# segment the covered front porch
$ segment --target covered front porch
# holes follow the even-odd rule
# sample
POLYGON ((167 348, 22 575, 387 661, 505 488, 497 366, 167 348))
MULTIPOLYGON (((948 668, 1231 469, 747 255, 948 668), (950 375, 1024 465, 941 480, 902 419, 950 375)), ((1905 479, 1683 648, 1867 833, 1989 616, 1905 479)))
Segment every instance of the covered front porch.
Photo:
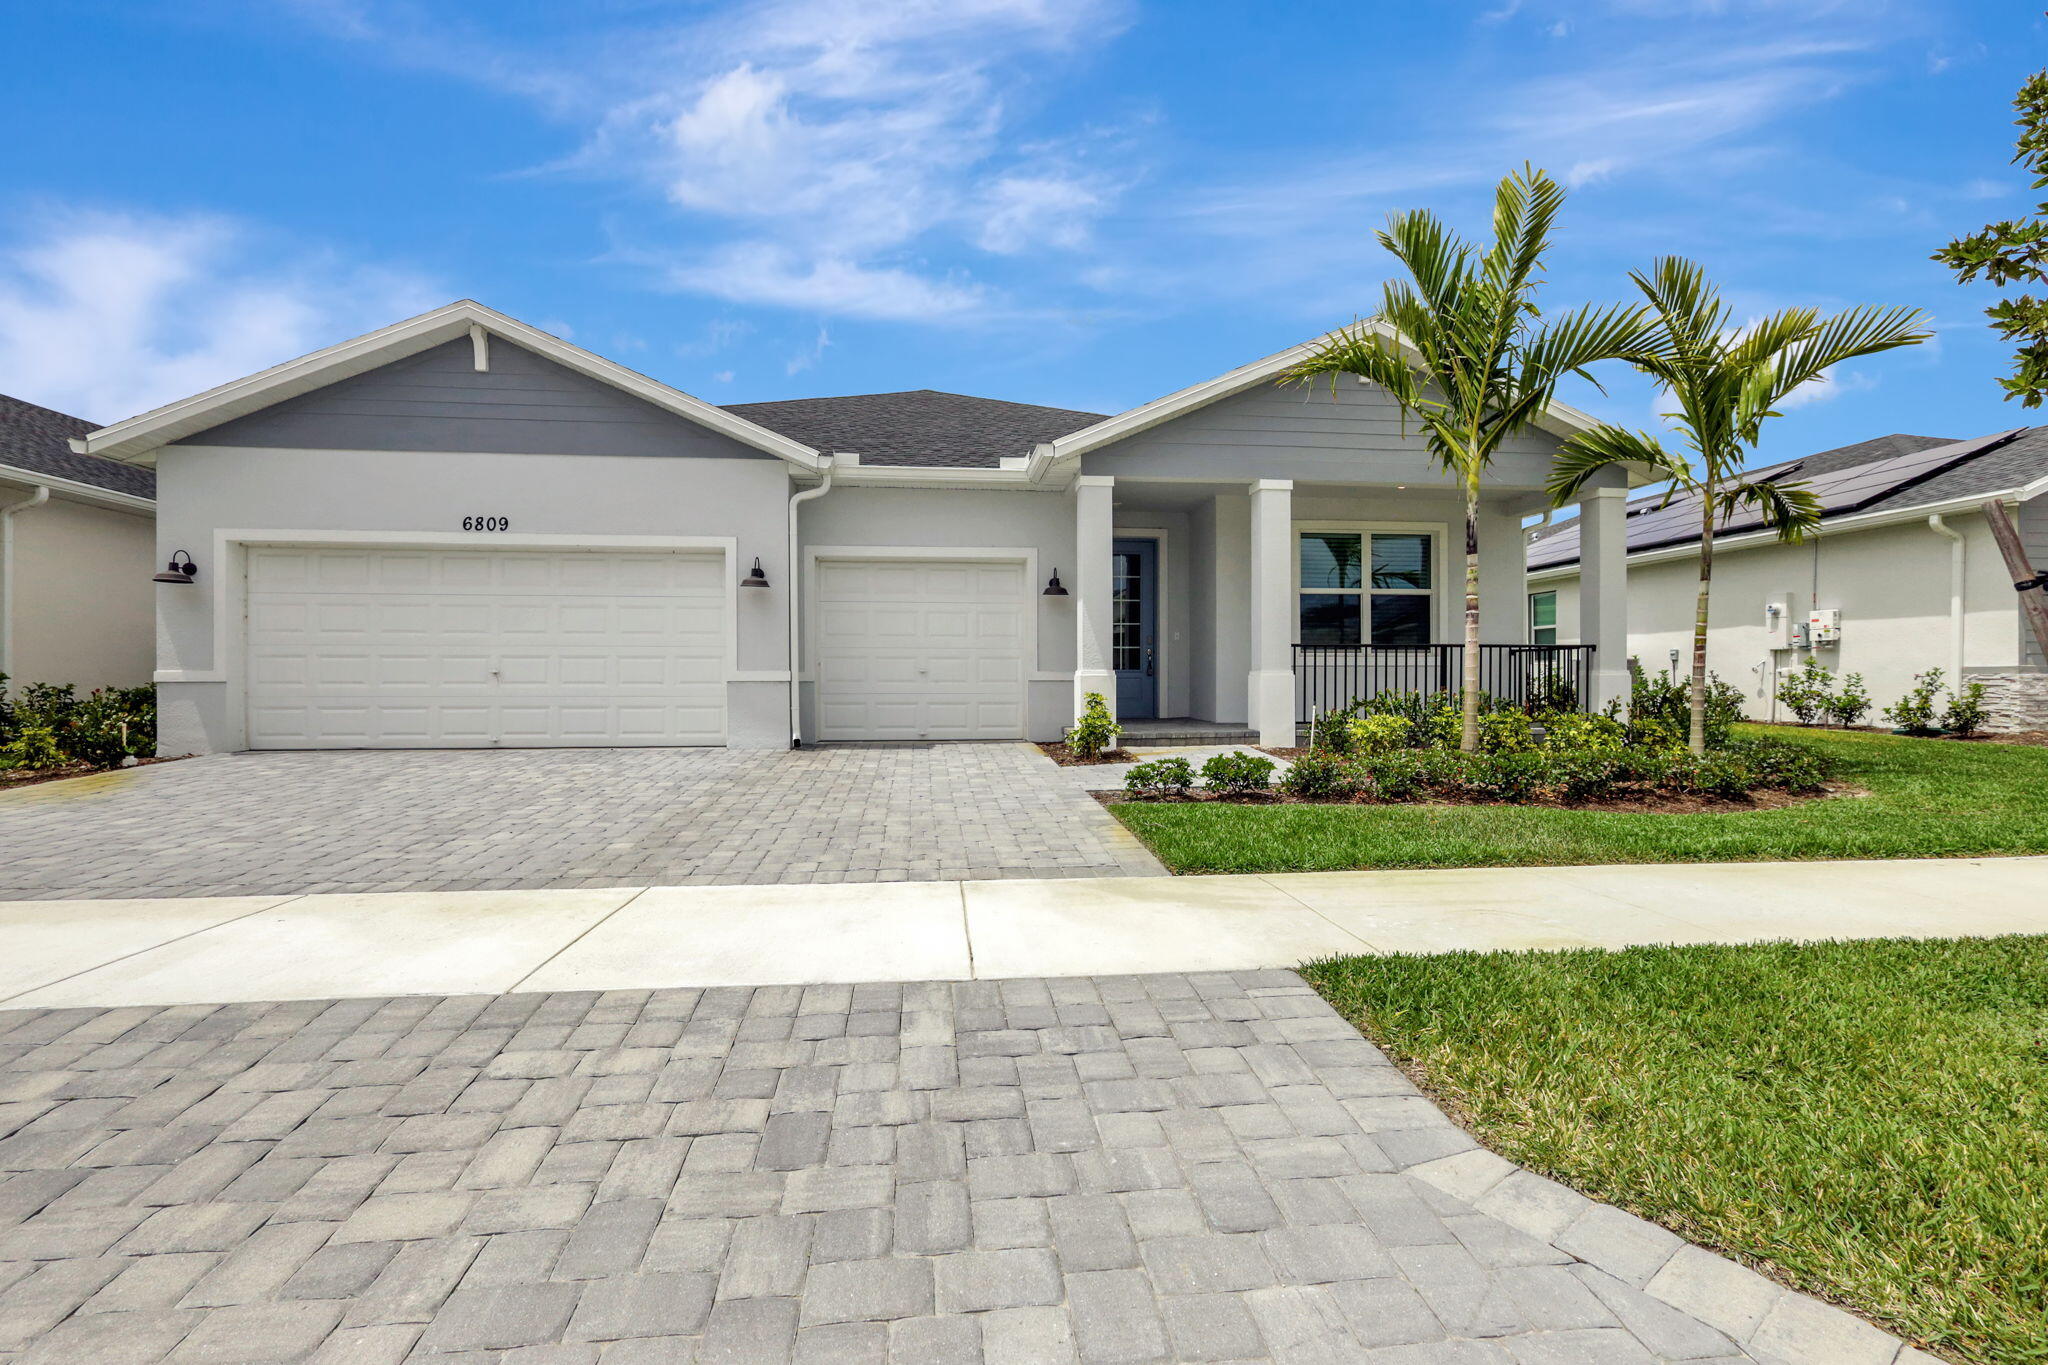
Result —
MULTIPOLYGON (((1141 734, 1228 727, 1270 746, 1294 743, 1298 725, 1329 709, 1385 691, 1456 691, 1462 675, 1464 532, 1461 502, 1444 484, 1382 484, 1257 480, 1190 480, 1083 473, 1072 486, 1076 534, 1076 710, 1088 692, 1102 692, 1125 723, 1141 734)), ((1479 531, 1482 690, 1518 704, 1599 708, 1627 691, 1623 490, 1599 490, 1586 497, 1586 576, 1578 639, 1557 640, 1554 626, 1532 626, 1525 576, 1525 521, 1545 506, 1539 487, 1491 486, 1482 494, 1479 531)))

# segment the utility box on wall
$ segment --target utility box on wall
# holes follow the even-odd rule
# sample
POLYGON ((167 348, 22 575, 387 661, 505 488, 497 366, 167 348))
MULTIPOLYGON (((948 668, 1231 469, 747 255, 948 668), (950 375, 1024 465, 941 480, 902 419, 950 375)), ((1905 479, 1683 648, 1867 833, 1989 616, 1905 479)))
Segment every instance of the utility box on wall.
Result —
POLYGON ((1840 643, 1840 609, 1817 609, 1810 613, 1807 623, 1808 644, 1813 648, 1830 647, 1840 643))
POLYGON ((1805 622, 1795 619, 1793 599, 1789 593, 1766 599, 1765 610, 1766 649, 1775 650, 1798 648, 1804 643, 1805 622))

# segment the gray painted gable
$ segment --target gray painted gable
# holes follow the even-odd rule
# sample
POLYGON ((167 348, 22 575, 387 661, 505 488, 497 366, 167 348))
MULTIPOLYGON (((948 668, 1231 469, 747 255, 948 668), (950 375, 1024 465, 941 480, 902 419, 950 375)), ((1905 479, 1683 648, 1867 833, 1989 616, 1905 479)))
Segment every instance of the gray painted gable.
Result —
MULTIPOLYGON (((1282 478, 1325 483, 1403 483, 1413 486, 1450 487, 1451 481, 1427 450, 1422 432, 1411 420, 1404 429, 1402 410, 1382 388, 1345 378, 1334 389, 1326 383, 1300 387, 1265 384, 1200 407, 1081 457, 1085 473, 1170 478, 1282 478)), ((1538 430, 1508 438, 1488 473, 1489 486, 1540 488, 1557 441, 1538 430)))
POLYGON ((488 371, 475 371, 471 342, 459 339, 306 393, 184 439, 190 444, 274 448, 530 454, 708 457, 770 459, 774 457, 494 336, 490 342, 488 371))

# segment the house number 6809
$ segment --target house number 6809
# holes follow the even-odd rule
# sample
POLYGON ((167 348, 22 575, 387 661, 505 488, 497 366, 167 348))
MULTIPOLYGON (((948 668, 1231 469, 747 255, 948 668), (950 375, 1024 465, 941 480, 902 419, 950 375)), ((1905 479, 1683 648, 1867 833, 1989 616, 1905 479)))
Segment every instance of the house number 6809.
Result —
POLYGON ((460 527, 465 531, 501 532, 509 529, 509 518, 502 516, 464 516, 460 527))

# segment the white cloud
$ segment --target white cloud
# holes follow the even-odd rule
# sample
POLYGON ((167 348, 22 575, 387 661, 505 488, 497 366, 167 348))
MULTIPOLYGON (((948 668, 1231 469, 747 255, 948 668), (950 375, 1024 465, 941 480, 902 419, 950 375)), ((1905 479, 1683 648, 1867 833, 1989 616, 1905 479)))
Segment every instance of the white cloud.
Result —
POLYGON ((1830 401, 1847 393, 1866 392, 1880 387, 1877 379, 1861 372, 1841 372, 1829 370, 1791 391, 1777 405, 1780 411, 1789 411, 1830 401))
POLYGON ((421 280, 391 271, 351 265, 324 255, 282 252, 250 224, 225 217, 69 210, 48 213, 0 243, 0 371, 13 395, 96 421, 110 423, 444 303, 421 280))
POLYGON ((763 303, 796 309, 896 321, 946 321, 980 306, 989 297, 985 288, 971 282, 956 282, 893 266, 871 266, 843 257, 821 257, 769 242, 745 242, 668 264, 661 277, 672 287, 744 303, 763 303))
POLYGON ((786 364, 786 374, 793 375, 813 367, 821 360, 826 349, 831 344, 827 327, 819 325, 814 342, 794 354, 786 364))
POLYGON ((989 187, 983 198, 983 219, 977 241, 987 251, 1011 255, 1040 245, 1075 249, 1086 242, 1093 219, 1105 203, 1102 189, 1059 174, 1004 176, 989 187))

